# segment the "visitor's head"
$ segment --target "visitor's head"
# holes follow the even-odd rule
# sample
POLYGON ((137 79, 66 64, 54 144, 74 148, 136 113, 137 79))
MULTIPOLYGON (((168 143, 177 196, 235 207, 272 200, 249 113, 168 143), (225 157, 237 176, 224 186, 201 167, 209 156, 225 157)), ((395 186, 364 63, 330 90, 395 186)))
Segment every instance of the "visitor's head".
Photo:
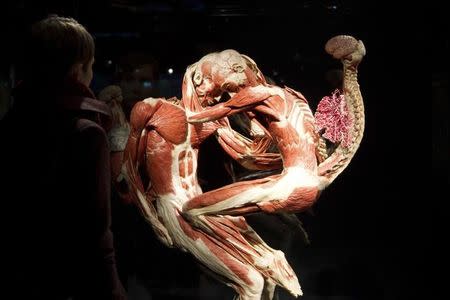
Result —
POLYGON ((73 18, 63 17, 52 15, 33 25, 26 49, 26 76, 36 80, 59 81, 62 79, 72 78, 88 86, 89 86, 92 79, 92 65, 94 61, 95 46, 93 38, 87 30, 73 18))

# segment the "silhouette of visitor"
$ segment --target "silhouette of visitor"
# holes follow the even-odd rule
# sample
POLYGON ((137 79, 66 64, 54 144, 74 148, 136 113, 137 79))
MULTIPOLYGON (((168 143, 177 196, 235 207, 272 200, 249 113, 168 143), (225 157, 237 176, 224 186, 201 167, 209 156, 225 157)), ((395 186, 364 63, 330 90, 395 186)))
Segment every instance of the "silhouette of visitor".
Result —
POLYGON ((14 299, 127 299, 126 294, 117 274, 111 228, 110 191, 111 187, 110 156, 106 131, 111 127, 111 115, 109 107, 103 102, 96 100, 89 86, 93 76, 92 69, 95 48, 93 38, 83 26, 73 19, 52 15, 34 24, 24 50, 26 64, 23 73, 23 79, 14 91, 14 105, 1 122, 1 147, 2 169, 8 176, 3 182, 1 200, 9 216, 3 237, 3 244, 8 260, 2 268, 7 276, 8 288, 14 299))

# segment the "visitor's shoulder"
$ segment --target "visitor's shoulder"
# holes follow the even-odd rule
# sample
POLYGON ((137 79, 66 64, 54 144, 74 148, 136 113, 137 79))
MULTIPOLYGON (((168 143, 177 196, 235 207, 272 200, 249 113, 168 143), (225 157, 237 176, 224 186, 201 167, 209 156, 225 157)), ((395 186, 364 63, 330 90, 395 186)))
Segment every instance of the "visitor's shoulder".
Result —
POLYGON ((104 128, 96 122, 90 119, 86 118, 77 118, 75 122, 75 128, 76 132, 77 132, 84 135, 88 135, 101 136, 106 138, 106 132, 104 128))

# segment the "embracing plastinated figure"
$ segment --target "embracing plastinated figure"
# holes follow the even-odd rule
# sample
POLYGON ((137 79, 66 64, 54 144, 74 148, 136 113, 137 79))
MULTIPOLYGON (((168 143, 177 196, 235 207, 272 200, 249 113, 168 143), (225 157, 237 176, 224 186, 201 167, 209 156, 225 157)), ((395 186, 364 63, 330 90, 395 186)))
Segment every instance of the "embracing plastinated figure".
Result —
POLYGON ((327 42, 324 50, 343 63, 343 88, 328 97, 324 97, 313 114, 304 95, 292 89, 269 84, 255 62, 249 57, 232 50, 208 54, 187 68, 182 84, 182 99, 148 98, 137 103, 133 108, 130 118, 131 131, 123 156, 122 174, 128 183, 130 196, 126 198, 138 206, 163 244, 189 252, 221 281, 235 290, 238 299, 273 299, 275 286, 280 286, 296 297, 302 295, 299 280, 282 251, 271 248, 246 221, 245 216, 252 213, 282 214, 303 212, 313 206, 320 194, 348 165, 359 147, 364 131, 364 110, 362 97, 357 79, 357 68, 366 52, 363 43, 350 36, 336 36, 327 42), (262 178, 240 181, 203 193, 197 179, 197 168, 200 144, 213 134, 224 151, 245 168, 253 170, 281 170, 276 173, 262 178), (240 131, 231 127, 228 117, 237 114, 242 122, 240 131))

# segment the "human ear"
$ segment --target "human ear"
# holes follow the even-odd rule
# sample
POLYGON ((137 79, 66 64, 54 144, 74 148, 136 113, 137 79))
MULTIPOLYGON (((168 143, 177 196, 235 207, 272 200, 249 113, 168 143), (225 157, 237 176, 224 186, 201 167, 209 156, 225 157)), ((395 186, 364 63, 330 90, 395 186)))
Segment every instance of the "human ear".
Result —
POLYGON ((83 64, 81 63, 76 63, 72 65, 69 71, 69 77, 70 77, 77 80, 77 81, 81 81, 83 77, 83 64))

